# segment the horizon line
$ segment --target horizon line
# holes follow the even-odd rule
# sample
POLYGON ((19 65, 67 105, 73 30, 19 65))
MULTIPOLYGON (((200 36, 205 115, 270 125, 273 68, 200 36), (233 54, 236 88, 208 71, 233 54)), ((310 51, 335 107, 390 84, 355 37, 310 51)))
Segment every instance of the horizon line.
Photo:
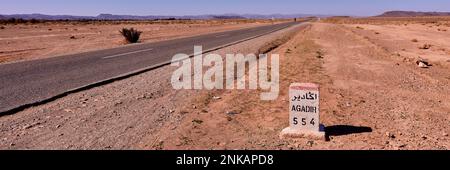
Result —
POLYGON ((372 16, 370 15, 359 15, 339 14, 322 14, 302 13, 272 13, 268 14, 252 13, 228 13, 208 14, 192 14, 174 15, 154 14, 139 15, 137 14, 125 14, 105 13, 99 13, 96 15, 91 15, 71 14, 54 14, 42 13, 36 12, 38 13, 11 13, 7 14, 3 13, 0 13, 0 15, 38 15, 59 16, 70 16, 91 17, 96 17, 100 15, 112 15, 133 16, 175 16, 173 17, 181 16, 179 17, 186 16, 209 16, 207 15, 216 16, 225 16, 236 15, 240 16, 245 15, 259 15, 263 16, 276 15, 307 15, 334 16, 353 16, 357 17, 372 16))

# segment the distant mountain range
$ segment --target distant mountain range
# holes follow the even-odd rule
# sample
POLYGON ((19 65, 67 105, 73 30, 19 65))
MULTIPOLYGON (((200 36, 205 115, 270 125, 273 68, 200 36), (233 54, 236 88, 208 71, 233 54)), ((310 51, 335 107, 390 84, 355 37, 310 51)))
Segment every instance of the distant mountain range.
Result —
POLYGON ((0 19, 7 19, 12 18, 28 20, 34 19, 41 20, 101 20, 144 20, 167 19, 269 19, 273 18, 278 19, 297 18, 304 17, 310 17, 314 16, 321 17, 326 17, 326 15, 299 14, 292 14, 288 15, 282 14, 262 15, 254 14, 242 14, 244 15, 236 14, 210 15, 197 15, 175 16, 165 16, 151 15, 147 16, 125 15, 101 14, 97 16, 84 16, 62 15, 56 15, 34 14, 23 14, 1 15, 0 13, 0 19))
POLYGON ((377 16, 378 17, 412 17, 429 16, 450 16, 450 12, 425 12, 407 11, 389 11, 387 12, 386 12, 381 15, 377 16))

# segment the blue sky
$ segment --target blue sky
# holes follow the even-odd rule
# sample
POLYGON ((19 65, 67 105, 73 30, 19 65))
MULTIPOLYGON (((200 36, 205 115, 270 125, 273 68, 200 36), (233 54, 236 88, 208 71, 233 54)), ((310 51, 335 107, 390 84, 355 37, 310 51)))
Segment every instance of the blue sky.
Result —
POLYGON ((232 13, 241 14, 272 14, 276 13, 287 14, 296 14, 300 13, 315 14, 350 15, 365 16, 376 15, 389 10, 407 10, 430 11, 450 11, 450 0, 1 0, 0 5, 0 14, 20 14, 29 13, 58 14, 81 15, 95 16, 101 13, 141 15, 184 15, 217 14, 232 13))

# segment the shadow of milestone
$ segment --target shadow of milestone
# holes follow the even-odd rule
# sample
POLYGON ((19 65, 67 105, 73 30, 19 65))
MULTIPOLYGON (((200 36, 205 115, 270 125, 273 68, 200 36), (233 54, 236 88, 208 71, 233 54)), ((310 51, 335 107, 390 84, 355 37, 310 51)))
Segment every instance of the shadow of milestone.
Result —
POLYGON ((371 127, 367 127, 361 126, 360 127, 348 125, 334 125, 336 126, 331 126, 325 127, 326 140, 328 141, 330 140, 330 136, 341 136, 346 135, 359 133, 363 133, 372 132, 372 128, 371 127))

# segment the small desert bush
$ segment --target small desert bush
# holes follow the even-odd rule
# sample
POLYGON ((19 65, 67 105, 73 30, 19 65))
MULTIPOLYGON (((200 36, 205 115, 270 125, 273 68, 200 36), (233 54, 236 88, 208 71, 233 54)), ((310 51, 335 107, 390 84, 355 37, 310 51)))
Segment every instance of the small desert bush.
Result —
POLYGON ((412 39, 411 41, 415 43, 420 42, 416 39, 412 39))
POLYGON ((0 29, 5 29, 5 27, 4 26, 0 26, 0 29))
POLYGON ((137 29, 132 28, 128 29, 129 28, 123 28, 123 29, 119 31, 128 43, 137 43, 139 40, 140 36, 142 32, 137 30, 137 29))
POLYGON ((418 48, 420 49, 429 49, 433 46, 430 44, 425 44, 422 46, 418 48))

